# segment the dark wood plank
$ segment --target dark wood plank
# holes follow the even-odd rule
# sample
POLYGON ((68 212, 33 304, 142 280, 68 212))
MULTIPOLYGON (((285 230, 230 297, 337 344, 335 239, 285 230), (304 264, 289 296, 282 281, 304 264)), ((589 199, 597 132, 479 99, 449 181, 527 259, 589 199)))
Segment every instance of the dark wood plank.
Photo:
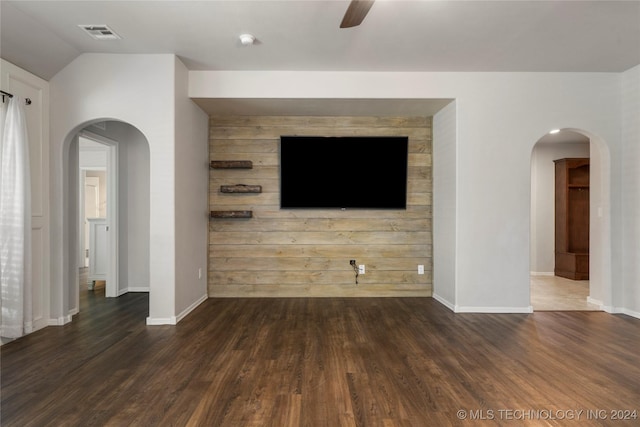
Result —
MULTIPOLYGON (((336 426, 567 425, 560 420, 534 419, 529 423, 500 418, 500 410, 560 411, 579 410, 590 411, 640 410, 640 319, 600 312, 537 312, 533 314, 454 314, 431 298, 299 298, 209 299, 176 326, 145 326, 149 300, 146 294, 128 294, 108 300, 100 289, 82 292, 81 311, 70 325, 45 329, 2 346, 2 426, 80 425, 183 426, 336 426), (458 420, 457 411, 493 411, 494 420, 458 420)), ((638 420, 619 421, 588 419, 585 412, 577 425, 638 425, 638 420)))
POLYGON ((254 185, 236 184, 234 185, 220 185, 220 193, 262 193, 262 185, 254 185))
POLYGON ((212 160, 210 163, 210 168, 215 169, 253 169, 253 164, 251 160, 217 160, 219 161, 212 160))
POLYGON ((241 219, 252 218, 252 210, 218 210, 216 211, 210 211, 210 218, 214 219, 219 218, 237 218, 241 219))

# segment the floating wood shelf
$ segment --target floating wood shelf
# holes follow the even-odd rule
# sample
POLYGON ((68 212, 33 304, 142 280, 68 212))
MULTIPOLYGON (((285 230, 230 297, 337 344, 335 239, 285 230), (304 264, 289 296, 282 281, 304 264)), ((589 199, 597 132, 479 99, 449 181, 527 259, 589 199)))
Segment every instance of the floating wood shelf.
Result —
POLYGON ((248 160, 231 160, 227 161, 210 161, 210 168, 215 169, 252 169, 252 161, 248 160))
POLYGON ((230 210, 228 211, 210 211, 210 218, 252 218, 252 210, 230 210))
POLYGON ((237 184, 235 185, 220 185, 220 193, 262 193, 262 185, 251 185, 237 184))

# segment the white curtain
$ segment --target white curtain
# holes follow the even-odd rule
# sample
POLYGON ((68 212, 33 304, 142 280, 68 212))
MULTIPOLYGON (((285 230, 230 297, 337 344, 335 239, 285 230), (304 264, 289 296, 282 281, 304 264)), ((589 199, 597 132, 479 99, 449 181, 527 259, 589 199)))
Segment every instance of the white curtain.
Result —
POLYGON ((32 331, 31 260, 31 208, 29 155, 26 123, 23 108, 24 100, 17 96, 8 99, 7 107, 2 109, 4 117, 0 117, 1 126, 0 161, 0 251, 1 323, 0 336, 8 338, 17 338, 32 331))

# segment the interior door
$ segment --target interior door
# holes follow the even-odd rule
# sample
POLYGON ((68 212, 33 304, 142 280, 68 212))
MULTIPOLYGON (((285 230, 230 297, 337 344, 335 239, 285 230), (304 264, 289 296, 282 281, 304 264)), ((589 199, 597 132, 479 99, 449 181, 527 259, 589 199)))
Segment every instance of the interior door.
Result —
POLYGON ((85 177, 84 188, 84 215, 83 219, 84 229, 84 245, 83 249, 84 257, 84 266, 89 267, 89 260, 88 256, 89 252, 89 243, 90 234, 88 218, 95 218, 99 217, 99 212, 100 208, 99 203, 100 198, 99 197, 100 192, 99 189, 99 177, 85 177))

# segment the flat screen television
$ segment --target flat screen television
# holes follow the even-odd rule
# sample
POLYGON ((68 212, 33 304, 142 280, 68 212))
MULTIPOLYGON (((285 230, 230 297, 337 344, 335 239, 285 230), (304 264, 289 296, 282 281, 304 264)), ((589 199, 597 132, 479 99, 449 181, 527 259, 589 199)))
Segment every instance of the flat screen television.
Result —
POLYGON ((292 136, 281 136, 280 147, 280 208, 392 209, 406 209, 408 158, 408 136, 360 137, 347 136, 341 137, 292 136))

